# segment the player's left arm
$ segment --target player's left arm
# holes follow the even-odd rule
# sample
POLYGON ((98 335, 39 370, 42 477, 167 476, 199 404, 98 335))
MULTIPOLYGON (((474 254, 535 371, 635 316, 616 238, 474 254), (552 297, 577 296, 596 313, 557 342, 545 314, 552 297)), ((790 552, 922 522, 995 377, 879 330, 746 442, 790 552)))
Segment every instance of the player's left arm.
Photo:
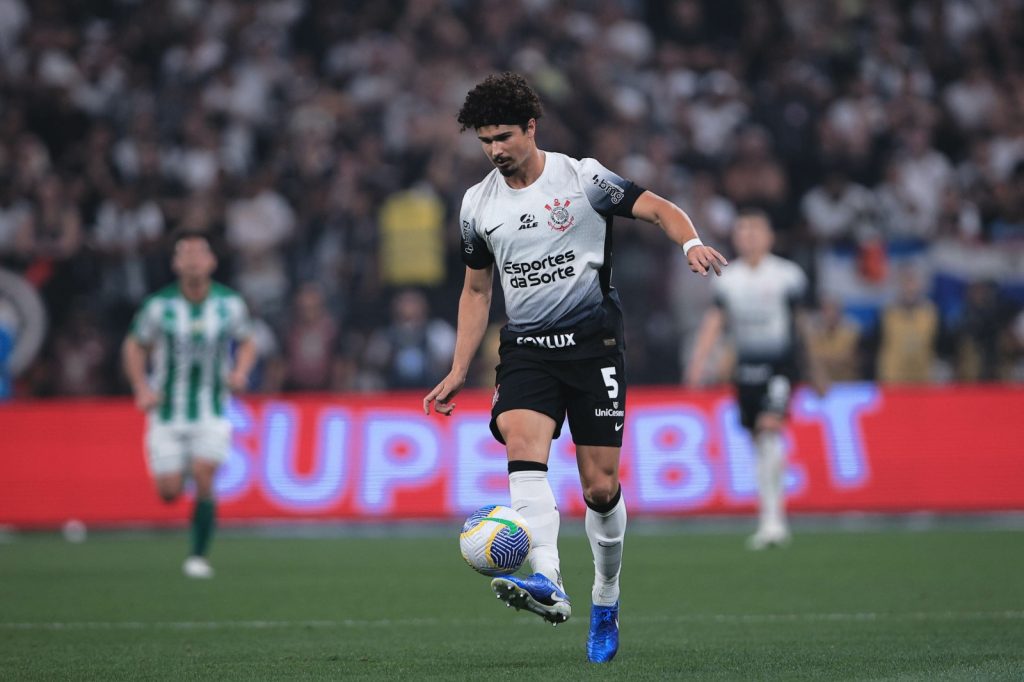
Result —
POLYGON ((236 349, 235 364, 228 378, 229 389, 234 392, 242 392, 248 386, 249 376, 258 358, 258 352, 254 338, 250 335, 240 343, 236 349))
POLYGON ((230 333, 237 343, 234 365, 227 379, 229 389, 234 392, 243 392, 248 385, 250 374, 258 359, 258 351, 252 326, 247 307, 241 299, 236 299, 232 310, 231 325, 230 333))
POLYGON ((632 209, 633 217, 658 225, 670 239, 684 250, 691 271, 705 276, 713 270, 716 275, 720 275, 722 267, 728 265, 728 261, 715 249, 703 244, 690 218, 683 210, 673 203, 646 189, 636 200, 632 209))

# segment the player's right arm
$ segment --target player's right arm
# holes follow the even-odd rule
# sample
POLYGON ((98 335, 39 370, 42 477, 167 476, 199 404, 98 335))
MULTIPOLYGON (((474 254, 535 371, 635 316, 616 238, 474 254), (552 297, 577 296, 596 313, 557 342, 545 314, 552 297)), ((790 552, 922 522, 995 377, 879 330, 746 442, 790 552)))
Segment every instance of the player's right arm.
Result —
POLYGON ((486 332, 492 295, 493 264, 479 269, 467 267, 462 293, 460 297, 456 338, 453 362, 451 371, 423 400, 424 414, 429 414, 432 402, 437 413, 450 415, 456 404, 449 401, 461 390, 465 383, 470 364, 478 349, 486 332))
POLYGON ((160 400, 160 395, 149 386, 146 375, 146 362, 148 351, 133 335, 129 335, 124 341, 122 349, 122 358, 124 370, 129 381, 135 400, 136 406, 144 412, 156 407, 160 400))
POLYGON ((704 375, 707 362, 715 345, 720 337, 723 329, 725 320, 723 310, 716 305, 708 309, 703 318, 697 334, 695 346, 686 373, 686 382, 689 387, 698 388, 701 384, 701 380, 704 375))
POLYGON ((159 311, 152 298, 146 301, 133 319, 129 333, 122 346, 122 364, 134 395, 136 406, 143 411, 147 411, 157 406, 162 397, 150 387, 146 373, 146 363, 150 347, 156 339, 159 329, 159 311))

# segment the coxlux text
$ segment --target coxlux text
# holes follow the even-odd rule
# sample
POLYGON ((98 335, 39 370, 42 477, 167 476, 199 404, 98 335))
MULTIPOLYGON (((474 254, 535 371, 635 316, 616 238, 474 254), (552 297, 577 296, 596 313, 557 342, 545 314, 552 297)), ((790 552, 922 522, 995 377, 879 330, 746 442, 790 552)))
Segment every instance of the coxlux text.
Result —
MULTIPOLYGON (((487 408, 467 409, 449 420, 428 417, 418 412, 380 407, 364 410, 325 404, 314 407, 272 400, 254 408, 233 400, 229 415, 235 429, 233 448, 217 479, 218 496, 226 503, 259 497, 276 512, 301 515, 321 513, 369 518, 456 515, 508 497, 505 450, 490 435, 487 408)), ((741 507, 756 500, 756 459, 748 436, 739 425, 734 401, 722 398, 703 410, 685 401, 664 401, 630 408, 622 456, 623 483, 632 508, 640 512, 668 513, 699 509, 714 500, 741 507)), ((810 458, 823 458, 827 479, 813 482, 820 495, 824 486, 836 493, 868 486, 871 468, 861 425, 862 418, 879 410, 882 399, 876 386, 857 384, 836 388, 821 400, 808 391, 798 391, 793 400, 793 423, 816 425, 822 442, 803 446, 797 459, 789 458, 785 479, 788 495, 798 495, 811 485, 806 465, 810 458)), ((558 502, 569 510, 581 510, 578 475, 570 432, 565 428, 551 450, 549 477, 558 502)))

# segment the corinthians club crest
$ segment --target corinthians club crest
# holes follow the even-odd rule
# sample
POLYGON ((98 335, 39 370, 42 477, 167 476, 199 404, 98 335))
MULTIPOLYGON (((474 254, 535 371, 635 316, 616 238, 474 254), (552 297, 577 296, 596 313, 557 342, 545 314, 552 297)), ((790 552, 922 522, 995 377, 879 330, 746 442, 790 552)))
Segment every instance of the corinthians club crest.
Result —
POLYGON ((551 204, 546 204, 544 208, 550 212, 548 224, 553 230, 563 232, 571 227, 574 223, 574 218, 567 210, 571 202, 568 198, 563 204, 556 197, 551 204))

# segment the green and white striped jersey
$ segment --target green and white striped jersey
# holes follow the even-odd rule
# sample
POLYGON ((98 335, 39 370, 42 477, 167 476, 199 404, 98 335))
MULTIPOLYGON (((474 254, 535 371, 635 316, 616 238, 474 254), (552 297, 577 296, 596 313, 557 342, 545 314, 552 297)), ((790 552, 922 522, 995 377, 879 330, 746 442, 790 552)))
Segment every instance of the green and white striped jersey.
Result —
POLYGON ((228 396, 225 380, 229 371, 232 341, 242 341, 250 336, 251 330, 247 308, 241 296, 230 288, 214 282, 205 300, 195 304, 184 297, 177 283, 167 286, 147 298, 133 321, 130 333, 139 343, 152 349, 150 385, 163 396, 160 404, 150 412, 150 419, 163 422, 184 423, 224 417, 228 396))

